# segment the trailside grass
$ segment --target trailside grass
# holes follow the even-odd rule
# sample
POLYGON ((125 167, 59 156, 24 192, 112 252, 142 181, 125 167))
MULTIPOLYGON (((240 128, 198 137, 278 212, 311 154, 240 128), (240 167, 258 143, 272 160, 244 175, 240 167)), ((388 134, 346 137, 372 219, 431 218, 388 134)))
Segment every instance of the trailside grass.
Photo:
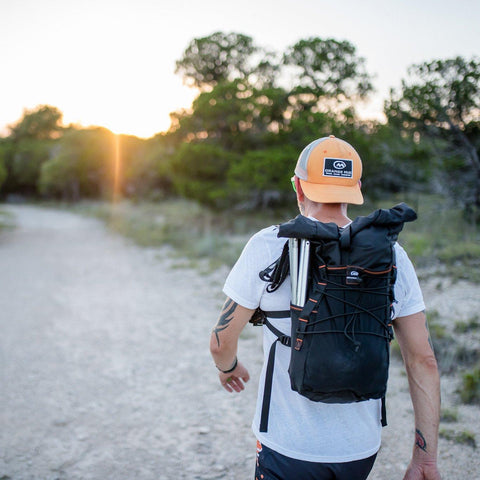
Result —
POLYGON ((262 212, 220 212, 212 210, 194 202, 182 199, 173 199, 156 202, 137 202, 123 201, 116 204, 111 204, 100 202, 82 202, 71 207, 78 212, 99 218, 112 230, 125 236, 141 246, 156 247, 167 245, 173 247, 178 256, 186 258, 194 265, 199 261, 207 262, 212 269, 223 265, 232 266, 238 257, 250 236, 257 230, 289 218, 295 213, 274 211, 262 212))
POLYGON ((14 220, 12 214, 0 208, 0 232, 5 230, 9 230, 13 228, 14 228, 14 220))

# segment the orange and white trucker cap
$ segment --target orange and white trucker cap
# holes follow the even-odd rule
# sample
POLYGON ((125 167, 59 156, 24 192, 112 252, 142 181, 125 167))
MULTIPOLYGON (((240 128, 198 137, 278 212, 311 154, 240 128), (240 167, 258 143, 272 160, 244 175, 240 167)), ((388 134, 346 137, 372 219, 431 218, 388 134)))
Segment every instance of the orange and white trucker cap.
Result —
POLYGON ((362 172, 362 162, 356 150, 348 143, 331 135, 330 136, 318 139, 309 144, 300 154, 295 170, 295 175, 299 177, 301 186, 307 198, 313 201, 323 203, 339 203, 364 204, 359 182, 362 172))

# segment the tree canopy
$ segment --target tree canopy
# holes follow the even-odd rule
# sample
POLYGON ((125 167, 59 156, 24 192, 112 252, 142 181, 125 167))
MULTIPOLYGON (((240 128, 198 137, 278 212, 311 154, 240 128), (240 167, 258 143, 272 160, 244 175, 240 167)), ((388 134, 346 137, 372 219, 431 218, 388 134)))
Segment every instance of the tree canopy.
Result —
POLYGON ((41 140, 58 138, 62 130, 62 120, 63 114, 58 108, 47 105, 41 105, 31 110, 25 110, 22 118, 15 124, 10 126, 11 137, 17 141, 24 139, 32 139, 41 140))
POLYGON ((358 97, 363 97, 373 90, 369 74, 365 70, 363 58, 357 55, 355 46, 347 41, 340 41, 333 39, 325 39, 313 37, 299 41, 289 48, 283 57, 283 64, 295 67, 295 76, 297 85, 293 92, 313 94, 317 99, 321 97, 333 97, 343 99, 358 97))
POLYGON ((234 33, 215 32, 209 36, 193 39, 185 50, 181 59, 176 62, 175 73, 181 75, 187 85, 203 90, 210 89, 221 83, 237 79, 254 81, 254 79, 262 83, 271 83, 276 68, 269 61, 270 54, 265 50, 255 45, 252 38, 244 34, 234 33))
POLYGON ((421 139, 430 142, 435 153, 437 166, 445 182, 454 194, 459 194, 465 204, 472 204, 480 209, 480 62, 476 59, 467 60, 461 57, 456 57, 451 59, 431 61, 412 66, 409 70, 409 78, 402 81, 401 92, 392 92, 390 100, 386 103, 386 112, 391 123, 397 126, 400 130, 417 136, 417 142, 421 139))

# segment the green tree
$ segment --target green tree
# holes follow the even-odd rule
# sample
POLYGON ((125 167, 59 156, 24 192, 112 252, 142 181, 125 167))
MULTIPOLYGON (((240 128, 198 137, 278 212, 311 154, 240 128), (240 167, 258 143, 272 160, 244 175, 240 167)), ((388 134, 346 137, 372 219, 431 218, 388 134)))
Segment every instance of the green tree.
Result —
POLYGON ((363 161, 363 180, 364 190, 370 198, 392 193, 417 193, 425 191, 425 187, 435 169, 432 161, 432 151, 427 143, 414 141, 411 137, 399 134, 398 130, 390 124, 377 123, 367 129, 363 128, 352 131, 348 139, 355 146, 363 161))
POLYGON ((9 174, 9 169, 13 161, 12 162, 14 151, 14 145, 13 141, 9 138, 0 138, 0 171, 3 173, 0 173, 0 191, 2 194, 6 192, 13 191, 11 183, 12 181, 12 175, 9 174))
POLYGON ((33 194, 37 192, 37 183, 39 178, 42 165, 49 159, 53 145, 52 140, 41 140, 25 138, 15 143, 15 150, 11 167, 11 171, 14 177, 19 190, 33 194))
POLYGON ((390 99, 386 104, 385 110, 390 123, 410 135, 417 141, 429 141, 434 149, 439 173, 443 174, 438 184, 449 185, 449 192, 452 197, 459 196, 467 208, 474 206, 479 211, 480 205, 480 62, 476 59, 467 60, 461 57, 449 59, 427 62, 410 67, 408 80, 403 80, 400 92, 392 91, 390 99))
POLYGON ((283 57, 283 64, 294 68, 295 75, 297 85, 292 90, 293 94, 303 95, 308 103, 315 103, 321 98, 335 98, 341 100, 363 98, 373 90, 370 78, 364 67, 364 59, 357 55, 355 46, 347 41, 340 41, 333 39, 324 39, 316 37, 302 39, 289 48, 283 57))
POLYGON ((340 119, 338 114, 330 111, 322 112, 307 109, 298 112, 290 118, 287 128, 280 134, 281 140, 279 143, 294 146, 298 152, 299 152, 314 139, 333 134, 341 138, 345 138, 359 126, 348 119, 340 119))
POLYGON ((61 197, 63 200, 78 201, 81 197, 79 176, 78 167, 69 155, 65 153, 61 153, 43 164, 39 181, 39 191, 42 195, 50 197, 61 197))
POLYGON ((117 149, 115 143, 115 136, 107 129, 97 127, 88 129, 73 130, 65 134, 59 142, 53 157, 42 166, 40 178, 40 189, 42 194, 57 196, 76 201, 83 197, 102 197, 107 198, 112 195, 114 186, 115 164, 117 156, 117 149))
POLYGON ((41 105, 31 110, 25 110, 21 119, 9 127, 10 134, 5 141, 9 144, 4 153, 4 162, 7 172, 7 178, 4 185, 4 192, 9 193, 23 193, 36 195, 37 191, 37 186, 42 165, 51 157, 56 141, 63 134, 62 119, 62 114, 56 107, 41 105))
POLYGON ((229 82, 225 82, 217 85, 209 92, 202 92, 193 102, 191 112, 180 112, 174 116, 173 129, 183 140, 204 139, 208 138, 210 142, 214 142, 226 149, 241 152, 254 148, 261 148, 274 134, 282 129, 284 124, 284 112, 287 105, 287 94, 283 89, 274 87, 258 89, 242 79, 229 82))
POLYGON ((309 143, 313 139, 323 135, 334 134, 343 138, 351 137, 360 126, 356 111, 356 103, 365 98, 373 89, 369 75, 365 70, 364 59, 357 54, 355 46, 347 41, 340 41, 330 38, 326 39, 312 37, 300 40, 287 49, 283 57, 284 68, 290 70, 297 82, 290 89, 288 97, 289 105, 285 112, 285 117, 289 119, 287 126, 287 135, 293 139, 298 148, 309 143))
POLYGON ((58 138, 63 130, 62 123, 63 113, 55 107, 47 105, 41 105, 31 110, 25 109, 22 118, 15 124, 10 126, 10 136, 16 141, 24 139, 32 139, 41 140, 58 138))
POLYGON ((209 90, 215 86, 224 82, 229 82, 237 79, 254 81, 255 80, 261 84, 272 83, 275 72, 278 67, 275 63, 274 55, 255 45, 252 38, 246 35, 235 33, 216 32, 208 36, 193 39, 185 50, 181 59, 176 62, 175 73, 181 75, 187 85, 203 90, 209 90))
POLYGON ((173 177, 174 187, 179 194, 185 197, 199 201, 210 206, 219 207, 224 206, 229 193, 226 187, 227 174, 231 164, 238 159, 237 155, 227 151, 219 146, 203 142, 201 143, 183 143, 172 159, 171 166, 173 177))
POLYGON ((3 158, 1 158, 1 153, 0 156, 0 192, 2 187, 7 177, 7 170, 4 163, 3 158))
POLYGON ((299 153, 292 145, 287 145, 265 149, 248 151, 230 166, 228 173, 228 185, 231 190, 230 196, 237 201, 243 202, 244 206, 251 208, 266 207, 274 203, 281 203, 287 200, 292 200, 293 194, 290 179, 293 174, 294 167, 299 153))
POLYGON ((156 199, 161 198, 171 193, 172 189, 172 175, 169 169, 170 164, 169 162, 173 153, 173 149, 164 140, 166 136, 158 135, 157 137, 147 141, 133 137, 122 137, 122 161, 124 165, 124 191, 129 197, 142 198, 152 198, 156 199))

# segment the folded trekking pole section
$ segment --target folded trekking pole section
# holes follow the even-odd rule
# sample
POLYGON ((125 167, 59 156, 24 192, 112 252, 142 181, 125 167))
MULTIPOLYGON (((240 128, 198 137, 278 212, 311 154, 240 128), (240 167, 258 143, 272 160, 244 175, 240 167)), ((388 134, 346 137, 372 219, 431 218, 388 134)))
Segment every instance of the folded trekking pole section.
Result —
POLYGON ((297 281, 298 287, 297 306, 304 306, 306 299, 308 284, 309 267, 310 253, 310 241, 305 239, 301 239, 300 249, 299 270, 299 275, 297 281))
POLYGON ((310 250, 310 242, 305 239, 289 238, 289 245, 290 274, 291 278, 291 301, 293 305, 302 306, 305 304, 307 289, 309 268, 310 250))
POLYGON ((297 292, 298 263, 298 239, 294 238, 289 238, 289 263, 290 267, 291 287, 291 301, 294 302, 296 298, 297 292))

